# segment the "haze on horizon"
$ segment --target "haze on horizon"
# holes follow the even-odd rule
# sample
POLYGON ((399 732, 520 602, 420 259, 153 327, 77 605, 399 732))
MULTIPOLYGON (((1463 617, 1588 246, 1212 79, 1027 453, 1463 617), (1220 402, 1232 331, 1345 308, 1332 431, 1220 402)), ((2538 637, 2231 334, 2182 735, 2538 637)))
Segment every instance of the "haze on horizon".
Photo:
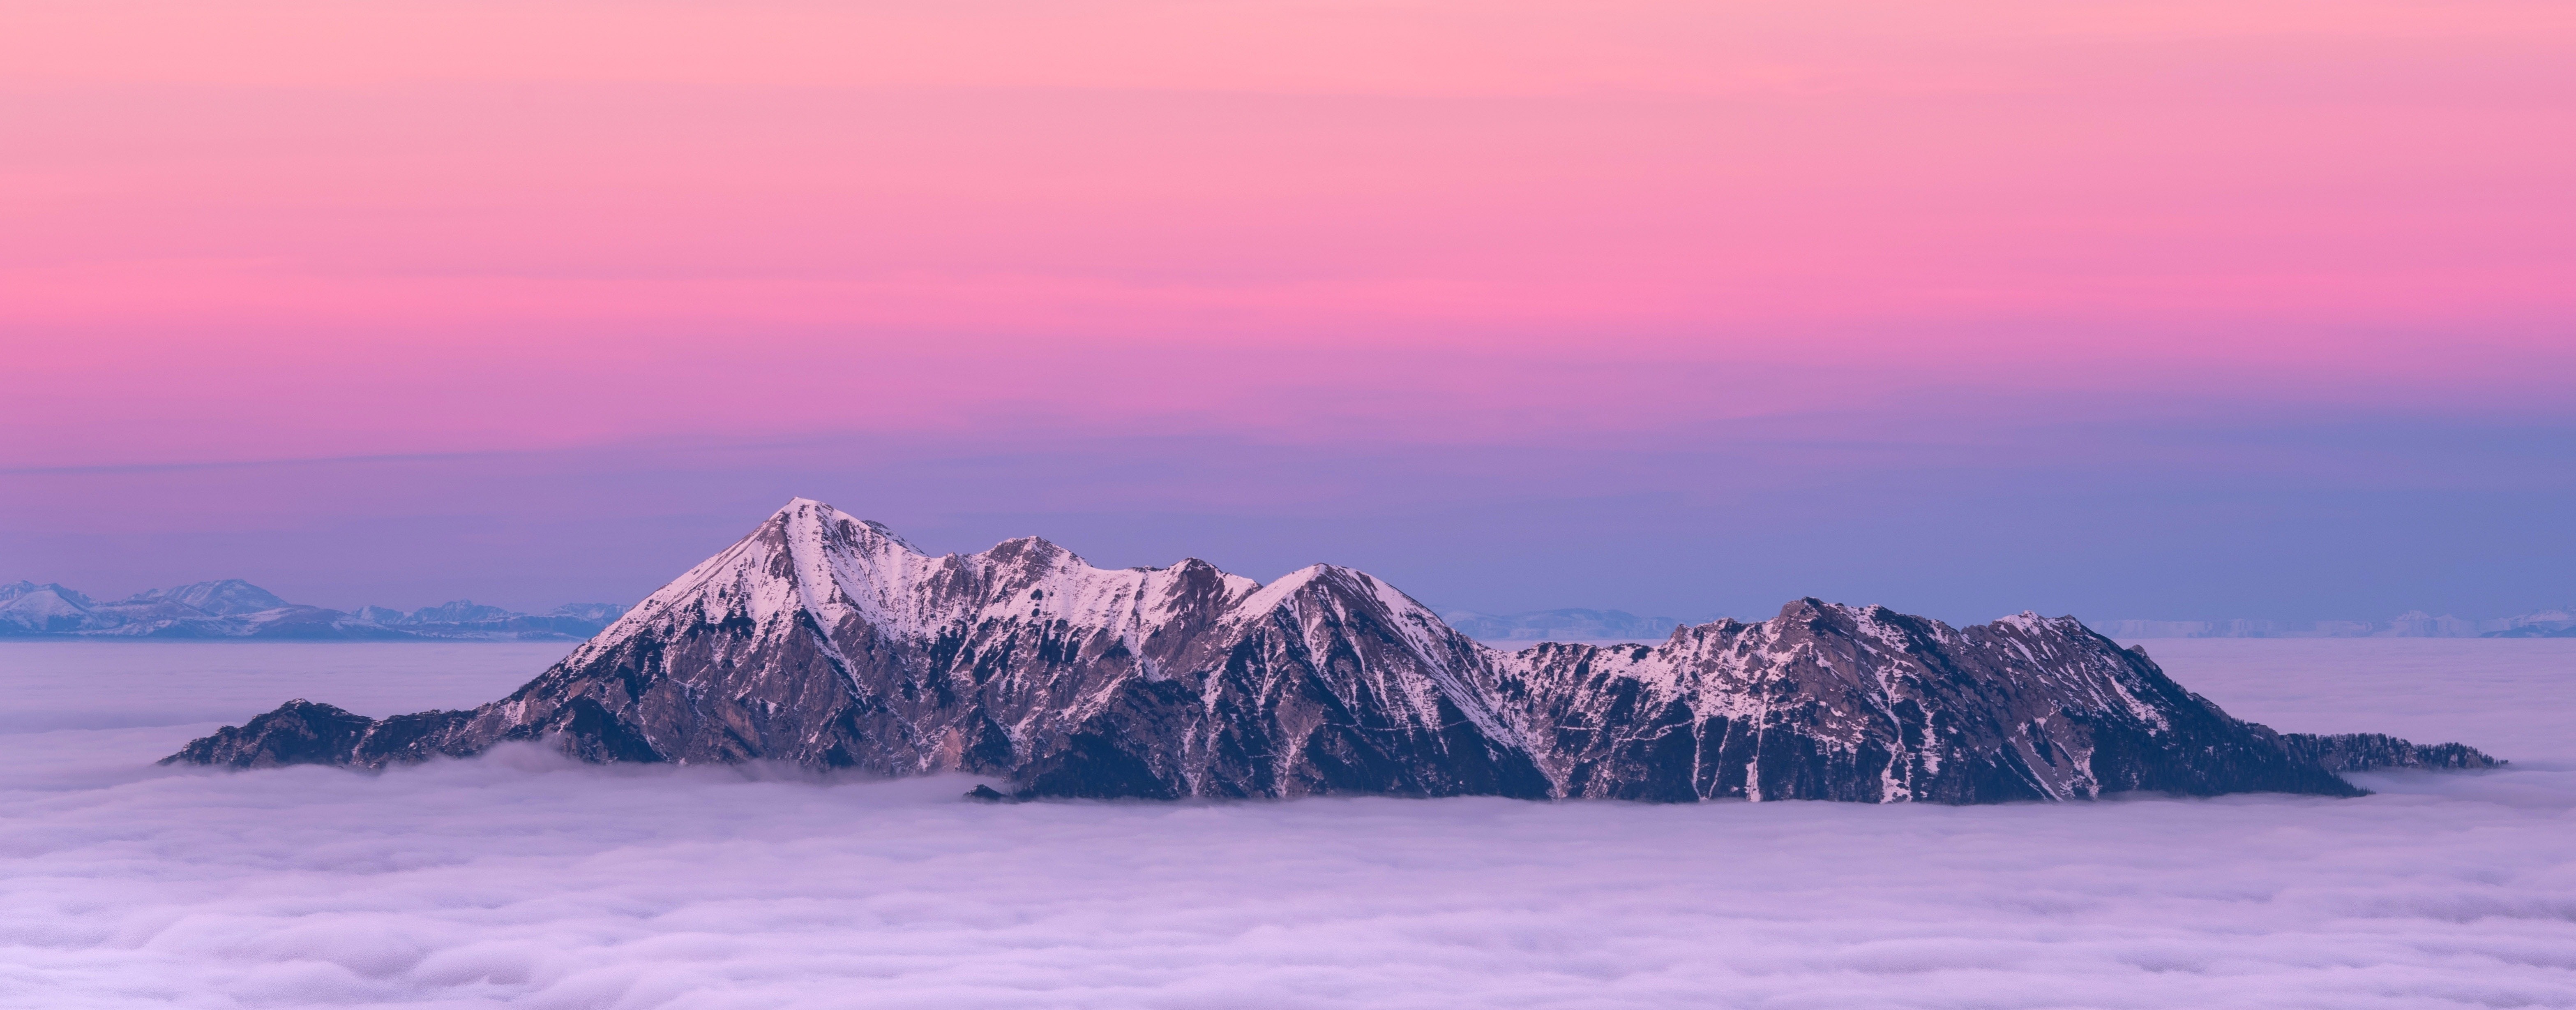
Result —
POLYGON ((534 611, 572 600, 635 600, 800 494, 882 521, 935 552, 1039 533, 1109 567, 1198 557, 1263 580, 1316 560, 1360 566, 1444 607, 1763 615, 1804 594, 1975 621, 2015 611, 2171 619, 2500 616, 2576 599, 2576 137, 2563 123, 2576 91, 2576 14, 2550 3, 1986 3, 1934 12, 1901 5, 1102 3, 1078 8, 398 2, 352 6, 258 0, 217 9, 163 2, 17 3, 1 51, 0 367, 0 580, 58 581, 99 595, 240 576, 300 602, 415 607, 461 597, 534 611))

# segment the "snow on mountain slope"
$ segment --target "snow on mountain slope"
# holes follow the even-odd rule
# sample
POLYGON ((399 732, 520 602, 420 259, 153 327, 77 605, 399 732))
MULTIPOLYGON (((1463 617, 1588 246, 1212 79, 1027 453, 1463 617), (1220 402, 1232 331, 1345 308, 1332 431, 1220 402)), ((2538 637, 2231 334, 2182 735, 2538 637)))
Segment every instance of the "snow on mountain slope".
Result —
POLYGON ((851 517, 819 502, 797 498, 756 532, 697 566, 640 603, 568 661, 608 649, 630 636, 701 622, 741 619, 763 628, 784 627, 778 622, 802 617, 827 630, 856 619, 886 637, 922 639, 953 629, 1002 622, 1051 621, 1117 638, 1132 649, 1153 631, 1190 612, 1192 588, 1204 575, 1216 576, 1218 600, 1249 595, 1259 584, 1192 559, 1166 569, 1095 569, 1070 552, 1036 536, 1011 540, 976 555, 928 557, 879 524, 851 517))
POLYGON ((2169 681, 2141 652, 2123 651, 2070 618, 2048 619, 2027 613, 1965 630, 1887 610, 1835 605, 1809 599, 1792 602, 1773 620, 1754 624, 1725 621, 1681 629, 1663 646, 1539 646, 1507 658, 1507 689, 1525 697, 1555 738, 1545 751, 1569 794, 1644 799, 1813 797, 1850 800, 1967 802, 2093 798, 2107 792, 2140 789, 2200 794, 2248 789, 2333 793, 2349 790, 2336 779, 2287 756, 2266 728, 2239 722, 2169 681))
POLYGON ((140 593, 121 602, 133 605, 172 603, 188 607, 214 616, 235 616, 285 608, 293 605, 262 588, 240 579, 224 579, 140 593))
POLYGON ((65 633, 81 627, 88 621, 92 602, 84 595, 57 584, 37 584, 23 580, 17 583, 0 587, 0 633, 33 635, 65 633))
POLYGON ((1544 645, 1504 655, 1458 633, 1415 599, 1361 571, 1319 564, 1262 585, 1193 559, 1167 567, 1102 570, 1043 538, 1017 538, 976 554, 929 557, 880 525, 798 498, 735 543, 682 575, 509 697, 478 709, 367 719, 303 701, 192 744, 172 759, 242 766, 307 761, 364 766, 478 752, 502 740, 545 739, 586 760, 696 763, 771 760, 899 774, 951 769, 1010 777, 1024 796, 1271 797, 1326 793, 1971 802, 2083 799, 2137 788, 2197 794, 2253 790, 2354 794, 2316 755, 2366 762, 2411 744, 2286 744, 2267 728, 2235 720, 2073 619, 2025 615, 1963 629, 1879 609, 1795 600, 1773 620, 1678 627, 1662 645, 1544 645))

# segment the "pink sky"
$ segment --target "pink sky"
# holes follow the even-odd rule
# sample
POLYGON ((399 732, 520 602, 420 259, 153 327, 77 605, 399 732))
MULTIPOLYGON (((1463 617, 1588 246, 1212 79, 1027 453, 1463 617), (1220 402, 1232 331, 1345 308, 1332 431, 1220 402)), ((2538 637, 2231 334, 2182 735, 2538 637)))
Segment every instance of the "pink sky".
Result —
POLYGON ((1001 3, 18 3, 0 51, 0 307, 15 418, 0 463, 25 467, 291 458, 853 430, 1005 431, 1030 422, 1118 431, 1193 425, 1273 438, 1468 441, 1627 433, 1952 387, 2558 413, 2576 317, 2576 9, 2562 3, 1001 3))

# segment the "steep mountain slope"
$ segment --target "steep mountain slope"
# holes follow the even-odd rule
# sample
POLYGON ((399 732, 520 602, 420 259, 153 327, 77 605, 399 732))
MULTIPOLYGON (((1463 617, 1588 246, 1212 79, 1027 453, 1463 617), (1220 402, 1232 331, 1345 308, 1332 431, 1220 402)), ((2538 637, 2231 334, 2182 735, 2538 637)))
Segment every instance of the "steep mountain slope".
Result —
POLYGON ((1671 800, 1722 797, 1952 802, 2078 799, 2129 789, 2204 794, 2253 790, 2350 795, 2353 788, 2312 761, 2288 753, 2270 729, 2232 719, 2206 700, 2183 690, 2137 651, 2123 650, 2070 618, 2046 619, 2028 613, 1964 630, 1879 608, 1838 607, 1810 598, 1788 604, 1777 618, 1753 625, 1727 620, 1679 630, 1660 648, 1540 645, 1505 661, 1507 694, 1523 699, 1554 738, 1545 744, 1568 795, 1671 800))
POLYGON ((303 701, 193 743, 170 760, 238 766, 312 762, 366 766, 477 753, 503 740, 545 740, 586 760, 702 763, 768 760, 896 775, 955 769, 1012 778, 1023 796, 1274 797, 1334 793, 1975 802, 2087 798, 2118 790, 2356 792, 2310 755, 2178 688, 2139 653, 2124 651, 2070 619, 2019 618, 1963 630, 1897 614, 1799 600, 1772 621, 1681 627, 1662 646, 1543 646, 1508 655, 1482 647, 1394 588, 1353 569, 1315 565, 1264 586, 1193 559, 1167 568, 1103 570, 1044 540, 1024 537, 973 555, 926 556, 883 527, 801 499, 661 590, 511 696, 476 709, 368 719, 303 701))
POLYGON ((1047 794, 1117 796, 1268 796, 1331 792, 1545 796, 1549 790, 1509 721, 1489 705, 1480 650, 1409 598, 1361 573, 1320 565, 1263 586, 1192 559, 1168 568, 1102 571, 1043 539, 1012 540, 978 555, 926 557, 880 526, 799 500, 738 543, 679 578, 512 696, 471 712, 402 717, 357 743, 347 760, 362 765, 478 751, 499 740, 558 736, 572 752, 593 759, 697 762, 772 759, 897 774, 946 769, 1018 774, 1047 794))

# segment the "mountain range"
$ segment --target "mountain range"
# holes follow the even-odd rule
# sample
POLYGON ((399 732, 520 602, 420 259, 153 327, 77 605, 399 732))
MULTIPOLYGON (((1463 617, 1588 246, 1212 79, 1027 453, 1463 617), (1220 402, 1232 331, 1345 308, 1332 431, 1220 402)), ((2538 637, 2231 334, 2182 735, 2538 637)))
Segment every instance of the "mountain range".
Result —
POLYGON ((2208 621, 2179 621, 2126 619, 2094 622, 2095 629, 2120 639, 2165 638, 2322 638, 2394 637, 2475 638, 2576 637, 2576 607, 2557 607, 2500 619, 2472 620, 2448 615, 2436 616, 2424 611, 2411 611, 2386 620, 2333 620, 2302 622, 2244 619, 2208 621))
MULTIPOLYGON (((2576 605, 2537 610, 2506 618, 2473 620, 2415 610, 2384 620, 2330 620, 2303 622, 2249 619, 2190 621, 2125 619, 2087 622, 2092 629, 2120 640, 2163 638, 2359 638, 2576 638, 2576 605)), ((1558 641, 1600 643, 1664 639, 1674 628, 1693 623, 1670 617, 1642 617, 1620 610, 1558 609, 1501 614, 1449 609, 1440 616, 1461 633, 1494 644, 1558 641)))
POLYGON ((615 604, 573 604, 539 616, 459 600, 407 612, 369 605, 353 613, 290 603, 245 580, 227 579, 143 592, 122 600, 101 602, 65 586, 24 581, 0 586, 0 637, 63 637, 112 639, 416 640, 581 640, 599 632, 625 610, 615 604))
POLYGON ((2422 746, 2388 737, 2287 735, 2235 718, 2171 681, 2140 649, 2123 649, 2075 620, 2026 614, 1964 629, 1883 609, 1794 600, 1771 620, 1679 626, 1659 644, 1543 644, 1507 653, 1480 644, 1395 587, 1356 569, 1316 564, 1263 585, 1192 558, 1166 568, 1099 569, 1043 538, 1018 538, 973 555, 928 556, 880 525, 801 498, 660 590, 511 695, 479 707, 370 718, 302 699, 190 743, 166 761, 245 768, 310 763, 366 768, 479 753, 503 741, 539 741, 590 762, 776 762, 895 775, 957 770, 1002 779, 1016 797, 1285 797, 1322 794, 1451 795, 1687 801, 1724 798, 1960 803, 2088 799, 2119 792, 2360 794, 2336 772, 2391 766, 2486 767, 2495 761, 2461 744, 2422 746))

